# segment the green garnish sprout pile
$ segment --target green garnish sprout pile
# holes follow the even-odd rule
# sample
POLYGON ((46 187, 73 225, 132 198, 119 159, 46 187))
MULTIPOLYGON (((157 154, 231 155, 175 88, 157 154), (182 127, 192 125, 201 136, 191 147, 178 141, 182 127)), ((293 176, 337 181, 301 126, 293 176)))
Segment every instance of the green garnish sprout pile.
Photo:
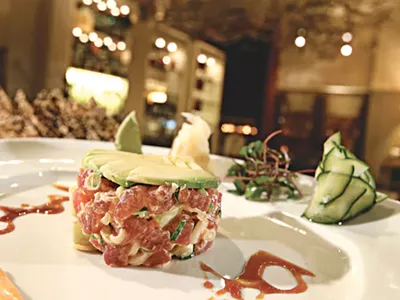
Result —
POLYGON ((235 186, 235 190, 229 190, 229 192, 239 195, 244 195, 246 199, 254 201, 271 201, 271 196, 286 192, 289 198, 296 199, 301 198, 301 193, 294 181, 299 172, 291 172, 289 168, 291 160, 288 153, 289 151, 288 147, 284 145, 280 147, 279 151, 268 147, 268 142, 274 137, 283 131, 279 130, 272 133, 263 141, 255 141, 241 148, 240 153, 244 160, 243 164, 235 161, 233 166, 229 169, 227 179, 232 179, 235 186))

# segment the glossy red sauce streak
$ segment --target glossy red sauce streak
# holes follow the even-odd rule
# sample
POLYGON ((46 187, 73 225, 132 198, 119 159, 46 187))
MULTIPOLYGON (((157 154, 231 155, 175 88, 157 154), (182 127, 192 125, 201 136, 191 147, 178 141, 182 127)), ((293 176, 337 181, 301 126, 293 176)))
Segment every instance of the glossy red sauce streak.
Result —
POLYGON ((209 281, 205 281, 203 285, 204 285, 204 287, 208 289, 211 289, 215 286, 209 281))
MULTIPOLYGON (((0 217, 0 223, 5 223, 6 227, 0 231, 0 236, 11 232, 15 230, 15 225, 13 222, 16 218, 30 214, 58 214, 64 211, 62 203, 69 200, 69 196, 55 195, 48 195, 49 201, 43 204, 39 205, 32 206, 28 204, 23 203, 20 207, 16 207, 0 206, 0 210, 5 214, 0 217)), ((59 185, 53 185, 53 187, 59 190, 64 191, 69 191, 68 187, 63 186, 59 185)))
MULTIPOLYGON (((309 271, 264 251, 259 251, 252 255, 245 265, 242 273, 236 279, 229 279, 225 278, 210 267, 202 262, 200 264, 201 268, 204 272, 213 274, 213 275, 222 279, 225 283, 225 287, 217 292, 217 295, 222 295, 228 292, 234 299, 243 299, 241 294, 242 288, 251 288, 259 290, 260 293, 257 299, 263 299, 265 294, 295 294, 305 292, 307 289, 307 283, 303 280, 302 275, 315 277, 315 275, 309 271), (298 284, 294 288, 285 290, 279 289, 271 285, 262 278, 265 268, 269 266, 279 266, 284 268, 291 272, 298 284)), ((207 283, 209 278, 205 278, 207 283)))
POLYGON ((69 192, 69 187, 64 186, 59 184, 53 184, 52 186, 57 189, 61 191, 69 192))

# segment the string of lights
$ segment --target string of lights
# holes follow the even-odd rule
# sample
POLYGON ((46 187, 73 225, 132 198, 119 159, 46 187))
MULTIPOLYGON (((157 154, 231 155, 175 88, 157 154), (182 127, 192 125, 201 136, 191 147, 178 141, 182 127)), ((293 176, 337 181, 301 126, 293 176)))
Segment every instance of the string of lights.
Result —
POLYGON ((121 15, 127 16, 130 14, 130 10, 129 6, 125 5, 118 7, 117 2, 114 0, 109 0, 105 1, 99 0, 82 0, 83 4, 87 5, 88 6, 96 5, 96 6, 98 10, 103 12, 109 10, 111 14, 112 15, 116 17, 120 16, 121 15))
MULTIPOLYGON (((121 40, 117 40, 105 34, 94 32, 96 31, 86 32, 80 26, 73 28, 72 32, 73 36, 77 38, 80 42, 85 44, 91 42, 95 46, 99 48, 103 47, 107 47, 111 51, 125 51, 127 46, 125 42, 121 40)), ((129 6, 125 5, 118 6, 116 0, 109 0, 105 1, 99 0, 82 0, 83 4, 92 8, 96 9, 101 12, 104 12, 108 10, 111 15, 115 17, 122 16, 128 16, 131 10, 130 10, 129 6)))
POLYGON ((100 48, 104 46, 108 48, 111 51, 115 51, 117 50, 122 51, 126 50, 126 43, 123 41, 117 41, 110 37, 111 36, 100 37, 98 33, 94 32, 87 33, 83 32, 82 28, 78 27, 74 27, 72 31, 73 36, 79 39, 80 42, 85 43, 92 42, 96 47, 100 48))
POLYGON ((226 134, 230 134, 234 133, 246 135, 251 135, 255 136, 258 134, 258 130, 256 127, 248 125, 237 125, 230 123, 225 123, 221 125, 221 131, 226 134))

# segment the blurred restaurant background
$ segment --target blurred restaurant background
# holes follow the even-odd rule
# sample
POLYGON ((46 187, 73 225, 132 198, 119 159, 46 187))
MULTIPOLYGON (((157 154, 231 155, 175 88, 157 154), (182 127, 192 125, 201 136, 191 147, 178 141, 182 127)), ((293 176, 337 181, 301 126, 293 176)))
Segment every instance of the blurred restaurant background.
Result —
POLYGON ((326 137, 340 130, 346 147, 368 162, 381 188, 397 193, 400 179, 400 29, 400 2, 396 0, 152 0, 0 0, 0 138, 38 137, 71 138, 112 141, 121 119, 129 112, 135 110, 140 123, 143 142, 150 145, 169 147, 182 123, 181 113, 186 111, 199 113, 214 130, 210 140, 212 153, 236 157, 241 147, 251 141, 264 138, 274 130, 282 129, 283 133, 274 140, 275 144, 289 145, 294 169, 315 168, 321 156, 322 144, 326 137))

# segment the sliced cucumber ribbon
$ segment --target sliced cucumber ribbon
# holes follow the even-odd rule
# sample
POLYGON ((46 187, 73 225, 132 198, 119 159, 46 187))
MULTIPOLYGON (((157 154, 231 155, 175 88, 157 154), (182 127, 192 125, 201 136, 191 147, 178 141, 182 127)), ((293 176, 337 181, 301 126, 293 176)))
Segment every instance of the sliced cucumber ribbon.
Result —
POLYGON ((317 182, 317 187, 314 195, 303 215, 305 217, 314 222, 321 223, 340 223, 348 220, 371 209, 375 204, 389 198, 384 194, 376 191, 376 184, 369 170, 369 166, 364 162, 360 160, 349 150, 341 145, 341 134, 338 132, 328 138, 324 145, 323 157, 316 170, 315 175, 317 182))

